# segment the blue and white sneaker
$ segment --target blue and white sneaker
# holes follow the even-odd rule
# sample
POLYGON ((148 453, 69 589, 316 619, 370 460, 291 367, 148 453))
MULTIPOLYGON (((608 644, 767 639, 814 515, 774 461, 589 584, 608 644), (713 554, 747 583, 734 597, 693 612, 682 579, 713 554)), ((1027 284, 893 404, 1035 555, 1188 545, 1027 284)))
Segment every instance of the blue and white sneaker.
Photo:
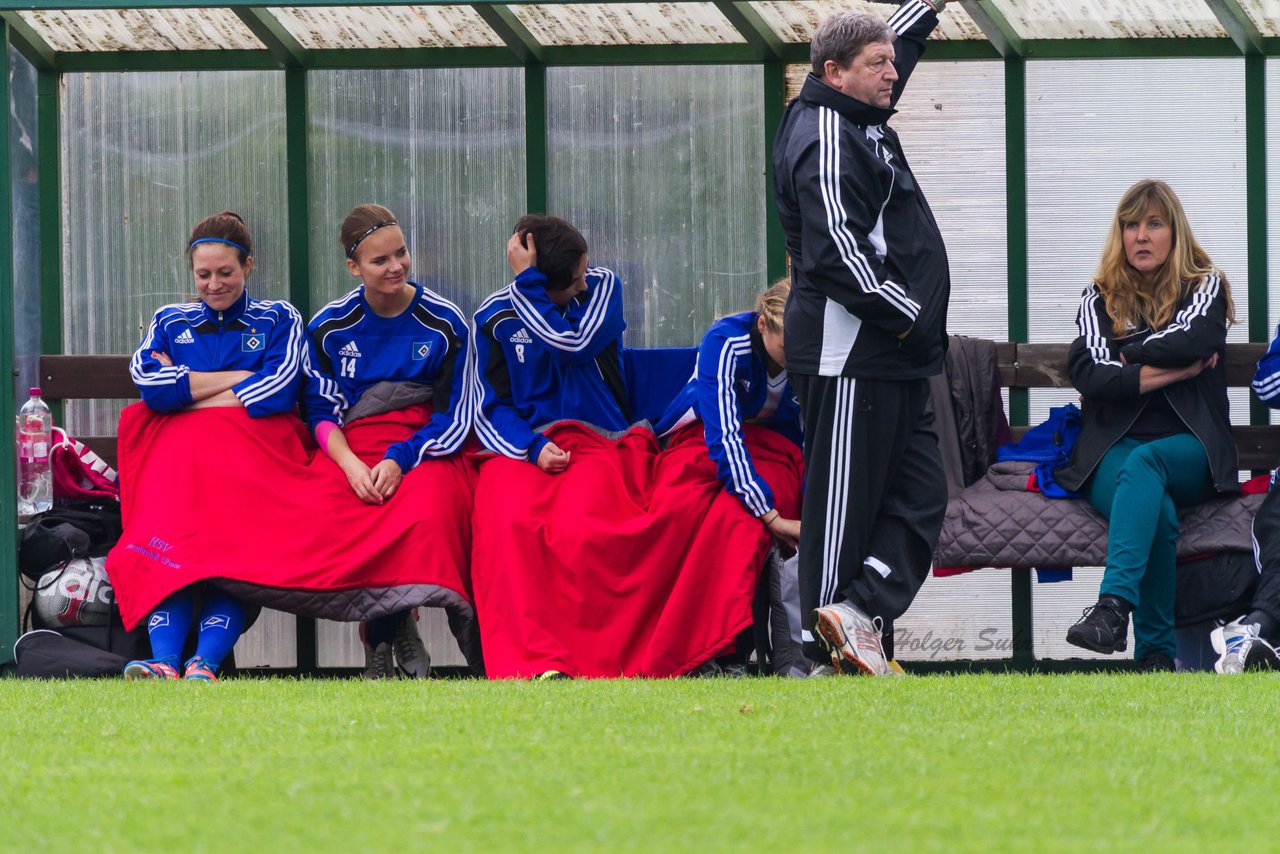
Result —
POLYGON ((126 680, 154 679, 163 680, 176 680, 180 678, 176 668, 164 660, 135 660, 127 663, 123 671, 123 675, 126 680))
POLYGON ((1243 617, 1212 630, 1211 642, 1219 657, 1215 664, 1215 671, 1221 674, 1234 674, 1257 669, 1275 669, 1280 665, 1275 648, 1260 636, 1258 624, 1242 622, 1243 617))
POLYGON ((217 681, 217 677, 216 668, 212 667, 209 663, 199 656, 195 656, 185 663, 183 679, 189 680, 208 681, 208 682, 217 681))

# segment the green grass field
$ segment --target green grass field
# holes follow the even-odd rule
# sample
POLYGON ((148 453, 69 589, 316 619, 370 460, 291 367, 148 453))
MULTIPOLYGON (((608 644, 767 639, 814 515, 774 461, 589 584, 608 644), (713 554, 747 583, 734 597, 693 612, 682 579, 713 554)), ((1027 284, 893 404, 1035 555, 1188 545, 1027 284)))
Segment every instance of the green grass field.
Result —
POLYGON ((1233 677, 1170 675, 976 676, 786 681, 773 679, 531 683, 238 680, 218 684, 0 681, 1 848, 7 851, 132 850, 537 850, 579 849, 928 850, 1202 850, 1240 846, 1263 852, 1278 844, 1280 822, 1269 797, 1276 786, 1280 677, 1262 673, 1233 677))

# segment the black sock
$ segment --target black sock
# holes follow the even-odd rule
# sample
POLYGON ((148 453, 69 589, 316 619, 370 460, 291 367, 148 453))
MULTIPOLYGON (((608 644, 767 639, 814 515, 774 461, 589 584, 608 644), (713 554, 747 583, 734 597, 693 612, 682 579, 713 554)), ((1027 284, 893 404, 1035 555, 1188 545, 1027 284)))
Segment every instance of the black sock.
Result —
POLYGON ((383 643, 389 643, 393 641, 399 620, 403 617, 403 613, 398 613, 369 620, 367 626, 367 640, 370 646, 375 649, 383 643))

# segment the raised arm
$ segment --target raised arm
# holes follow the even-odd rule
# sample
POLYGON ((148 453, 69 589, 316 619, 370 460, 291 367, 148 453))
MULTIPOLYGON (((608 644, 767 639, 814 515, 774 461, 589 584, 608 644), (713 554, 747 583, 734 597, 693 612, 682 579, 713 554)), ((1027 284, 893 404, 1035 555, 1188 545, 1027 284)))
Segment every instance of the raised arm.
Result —
POLYGON ((567 364, 588 364, 621 335, 625 328, 622 294, 620 284, 612 271, 602 268, 590 268, 586 274, 587 290, 566 309, 554 304, 546 289, 546 278, 537 267, 529 267, 517 275, 510 288, 512 303, 530 333, 536 336, 559 354, 561 362, 567 364))
POLYGON ((938 25, 937 9, 938 5, 925 0, 905 0, 888 20, 889 27, 896 33, 894 65, 899 77, 895 82, 891 104, 896 105, 904 91, 907 81, 925 51, 928 36, 938 25))

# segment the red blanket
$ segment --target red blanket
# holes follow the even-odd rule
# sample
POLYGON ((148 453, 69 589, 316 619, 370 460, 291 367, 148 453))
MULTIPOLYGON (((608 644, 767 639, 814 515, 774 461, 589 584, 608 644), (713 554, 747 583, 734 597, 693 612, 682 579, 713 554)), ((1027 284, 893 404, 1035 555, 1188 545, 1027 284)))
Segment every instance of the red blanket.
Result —
MULTIPOLYGON (((549 670, 590 677, 679 675, 732 648, 736 635, 751 624, 751 601, 772 536, 719 484, 697 423, 684 430, 662 451, 652 431, 635 427, 616 442, 574 423, 561 423, 548 432, 553 440, 572 455, 564 473, 549 475, 530 463, 494 457, 480 464, 474 520, 473 583, 487 674, 492 678, 532 676, 549 670)), ((802 468, 800 449, 776 432, 748 425, 745 436, 755 467, 774 491, 780 513, 797 519, 802 468)))
MULTIPOLYGON (((140 403, 127 407, 120 419, 119 454, 125 534, 109 555, 107 567, 127 627, 135 626, 168 595, 195 582, 218 578, 232 592, 257 602, 311 616, 354 621, 426 603, 471 612, 467 570, 469 549, 473 470, 462 459, 426 460, 404 477, 396 494, 382 506, 366 505, 355 496, 340 469, 311 443, 303 425, 291 415, 252 420, 241 408, 220 408, 159 415, 140 403)), ((379 460, 389 444, 409 436, 430 417, 429 407, 415 407, 357 421, 345 429, 349 445, 369 464, 379 460)))

